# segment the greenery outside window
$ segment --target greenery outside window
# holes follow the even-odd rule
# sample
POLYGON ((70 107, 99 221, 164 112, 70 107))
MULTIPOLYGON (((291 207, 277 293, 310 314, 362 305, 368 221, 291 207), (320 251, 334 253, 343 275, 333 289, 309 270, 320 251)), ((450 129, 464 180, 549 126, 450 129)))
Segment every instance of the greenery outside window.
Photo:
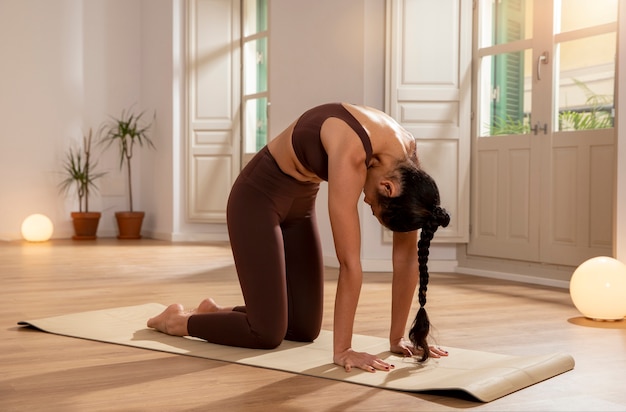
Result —
POLYGON ((614 80, 615 68, 617 0, 600 0, 592 2, 585 0, 556 0, 552 2, 534 2, 530 0, 496 0, 481 9, 482 30, 478 38, 478 54, 481 59, 480 95, 478 111, 479 121, 479 136, 510 135, 536 133, 535 126, 531 118, 546 119, 546 113, 533 113, 536 108, 531 107, 534 82, 542 77, 552 78, 554 91, 552 122, 554 131, 567 131, 612 128, 614 121, 614 80), (553 4, 554 9, 553 31, 545 34, 541 29, 546 22, 533 22, 535 8, 547 7, 553 4), (533 59, 535 37, 551 35, 554 49, 544 51, 540 63, 533 59), (548 63, 553 66, 553 77, 541 72, 549 67, 548 63))

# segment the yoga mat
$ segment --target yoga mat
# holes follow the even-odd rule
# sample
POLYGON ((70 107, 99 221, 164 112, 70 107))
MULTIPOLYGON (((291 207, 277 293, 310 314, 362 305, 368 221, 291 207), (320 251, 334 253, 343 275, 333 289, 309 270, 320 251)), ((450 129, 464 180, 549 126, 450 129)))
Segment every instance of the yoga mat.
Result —
POLYGON ((430 359, 424 363, 390 353, 387 339, 361 335, 353 335, 353 349, 375 354, 396 367, 389 372, 370 373, 355 369, 348 373, 342 367, 332 364, 332 332, 323 331, 315 342, 307 343, 284 341, 278 348, 271 350, 248 349, 211 344, 196 338, 170 336, 146 327, 146 320, 164 311, 165 305, 150 303, 143 305, 113 308, 18 322, 21 326, 29 326, 49 333, 135 347, 272 369, 392 390, 411 392, 444 390, 466 392, 480 401, 488 402, 573 369, 574 361, 570 355, 554 354, 521 357, 448 347, 449 357, 430 359))

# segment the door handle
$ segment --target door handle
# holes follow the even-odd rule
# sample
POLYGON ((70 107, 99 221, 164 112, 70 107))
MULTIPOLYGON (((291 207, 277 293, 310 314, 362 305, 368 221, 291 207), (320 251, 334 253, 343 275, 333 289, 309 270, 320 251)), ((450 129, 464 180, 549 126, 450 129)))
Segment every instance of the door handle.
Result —
POLYGON ((549 54, 546 50, 538 57, 537 66, 537 80, 541 80, 541 64, 545 65, 549 63, 549 54))
POLYGON ((536 135, 538 134, 541 129, 545 135, 546 133, 547 135, 547 123, 544 123, 542 127, 540 124, 540 122, 537 122, 531 129, 534 135, 536 135))

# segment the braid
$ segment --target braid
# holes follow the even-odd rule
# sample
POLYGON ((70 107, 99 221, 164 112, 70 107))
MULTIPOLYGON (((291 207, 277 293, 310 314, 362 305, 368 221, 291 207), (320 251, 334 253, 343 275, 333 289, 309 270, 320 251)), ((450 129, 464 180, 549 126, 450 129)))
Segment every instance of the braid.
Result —
POLYGON ((427 338, 430 328, 430 323, 425 308, 429 274, 427 265, 431 240, 439 226, 446 227, 450 221, 450 216, 440 205, 440 195, 436 184, 432 177, 414 164, 401 164, 398 170, 399 179, 403 191, 398 196, 392 197, 385 196, 379 193, 378 202, 382 210, 379 217, 382 224, 393 232, 406 232, 421 229, 420 239, 418 243, 419 284, 418 297, 420 306, 412 326, 409 332, 409 337, 415 348, 423 350, 421 361, 425 361, 429 356, 429 348, 427 342, 427 338))
POLYGON ((409 333, 409 337, 414 346, 422 349, 421 363, 429 358, 429 347, 427 341, 427 337, 430 330, 430 322, 425 308, 429 277, 428 266, 427 267, 430 243, 434 236, 434 234, 440 225, 444 227, 448 225, 450 218, 445 210, 437 206, 433 212, 432 219, 425 223, 422 228, 418 245, 419 282, 418 299, 420 307, 414 321, 409 333))
POLYGON ((434 230, 431 224, 427 224, 422 228, 418 245, 419 282, 418 299, 420 307, 414 321, 411 329, 409 333, 409 337, 414 346, 422 349, 422 357, 419 361, 425 361, 429 356, 429 351, 427 342, 427 338, 430 328, 430 322, 425 308, 429 277, 428 268, 427 264, 428 260, 430 243, 434 235, 434 231, 438 228, 434 224, 434 230))
POLYGON ((427 264, 428 262, 430 242, 432 240, 435 231, 437 227, 432 228, 431 225, 425 225, 422 229, 418 243, 418 254, 419 274, 420 286, 418 299, 421 307, 425 306, 426 302, 426 298, 427 286, 429 278, 428 268, 427 264))

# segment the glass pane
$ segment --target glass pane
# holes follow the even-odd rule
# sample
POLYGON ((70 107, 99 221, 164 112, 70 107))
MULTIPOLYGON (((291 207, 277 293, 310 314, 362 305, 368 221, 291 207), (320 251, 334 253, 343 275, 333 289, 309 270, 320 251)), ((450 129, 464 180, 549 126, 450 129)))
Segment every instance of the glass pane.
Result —
POLYGON ((246 42, 244 45, 244 59, 245 63, 244 70, 244 94, 248 95, 267 91, 267 38, 265 37, 257 40, 246 42))
POLYGON ((615 22, 617 18, 618 4, 618 0, 561 0, 560 27, 560 31, 557 27, 556 33, 570 31, 615 22))
POLYGON ((616 32, 562 43, 559 46, 558 87, 558 120, 555 125, 555 129, 563 131, 596 129, 613 127, 614 109, 614 83, 616 44, 616 32))
POLYGON ((526 134, 530 132, 530 121, 532 85, 531 76, 532 72, 531 61, 531 49, 528 50, 485 57, 482 62, 481 75, 481 94, 479 98, 479 114, 480 136, 486 136, 516 134, 526 134))
POLYGON ((244 146, 244 151, 246 154, 257 153, 267 142, 267 130, 268 126, 267 117, 267 98, 260 98, 246 101, 244 117, 244 131, 243 135, 245 139, 244 146))
POLYGON ((243 22, 244 36, 249 36, 267 30, 267 0, 244 0, 244 20, 243 22))
POLYGON ((519 40, 527 39, 532 37, 532 10, 533 4, 532 0, 499 0, 501 1, 483 2, 484 7, 481 11, 481 22, 483 26, 481 42, 480 40, 481 47, 485 47, 494 45, 507 43, 519 40))

